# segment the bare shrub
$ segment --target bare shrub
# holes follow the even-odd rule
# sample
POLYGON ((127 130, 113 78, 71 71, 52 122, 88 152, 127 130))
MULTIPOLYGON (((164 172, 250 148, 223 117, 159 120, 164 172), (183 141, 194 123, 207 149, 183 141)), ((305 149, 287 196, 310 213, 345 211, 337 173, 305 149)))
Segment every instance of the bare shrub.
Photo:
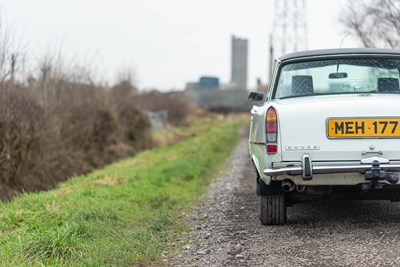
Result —
POLYGON ((190 100, 181 92, 175 92, 163 93, 156 91, 151 91, 153 92, 143 93, 135 97, 135 103, 143 109, 149 111, 155 112, 156 111, 164 110, 168 111, 168 122, 174 125, 183 125, 187 123, 187 119, 189 115, 193 112, 194 108, 190 100))
POLYGON ((130 103, 125 103, 119 106, 118 109, 119 119, 123 136, 124 141, 131 145, 131 146, 137 150, 141 150, 146 149, 152 146, 152 142, 150 130, 151 125, 146 115, 137 108, 135 104, 132 102, 130 103))
POLYGON ((137 92, 137 90, 129 80, 123 80, 111 88, 111 93, 113 97, 114 101, 120 104, 126 104, 127 102, 131 102, 134 96, 137 92))
POLYGON ((60 137, 63 143, 65 154, 81 160, 76 162, 76 168, 82 171, 86 171, 112 161, 113 159, 106 153, 107 149, 111 144, 115 143, 118 136, 118 118, 113 106, 108 105, 106 100, 107 96, 103 90, 99 88, 79 88, 70 89, 63 94, 72 90, 74 97, 80 95, 79 100, 66 102, 55 109, 59 120, 61 121, 59 132, 60 137), (98 96, 103 94, 104 99, 98 96))
MULTIPOLYGON (((111 91, 118 115, 118 117, 120 124, 120 128, 122 135, 122 139, 127 143, 135 150, 147 149, 153 145, 151 138, 151 134, 150 130, 151 126, 146 114, 139 109, 139 105, 135 102, 137 91, 136 87, 132 84, 133 80, 132 72, 119 73, 119 82, 111 88, 111 91)), ((115 146, 115 152, 122 153, 125 148, 119 144, 118 146, 115 146)))
MULTIPOLYGON (((46 116, 45 112, 27 93, 24 88, 20 88, 7 84, 0 85, 0 183, 7 184, 13 188, 20 189, 25 188, 28 190, 38 187, 42 189, 47 186, 40 186, 46 178, 44 177, 36 177, 36 179, 32 179, 32 173, 40 174, 43 173, 41 156, 46 149, 46 143, 44 134, 46 127, 46 116)), ((2 187, 3 194, 9 195, 10 193, 2 187)))
POLYGON ((152 145, 149 120, 132 101, 136 90, 133 85, 134 81, 132 72, 120 72, 120 84, 111 90, 96 80, 96 75, 82 65, 71 62, 67 63, 59 49, 47 52, 39 61, 39 65, 30 70, 29 79, 25 78, 25 72, 21 73, 18 58, 22 49, 16 42, 12 31, 3 22, 0 15, 0 198, 5 199, 23 191, 32 191, 52 188, 59 182, 73 175, 81 174, 125 156, 131 155, 152 145))
POLYGON ((103 86, 95 83, 90 77, 79 77, 65 69, 52 63, 43 65, 38 76, 32 77, 27 86, 9 82, 0 83, 0 198, 7 198, 20 191, 32 191, 52 188, 60 181, 64 180, 73 175, 84 173, 120 158, 130 155, 152 146, 152 139, 150 133, 150 124, 147 117, 133 104, 133 94, 130 101, 125 98, 115 98, 112 92, 103 86))

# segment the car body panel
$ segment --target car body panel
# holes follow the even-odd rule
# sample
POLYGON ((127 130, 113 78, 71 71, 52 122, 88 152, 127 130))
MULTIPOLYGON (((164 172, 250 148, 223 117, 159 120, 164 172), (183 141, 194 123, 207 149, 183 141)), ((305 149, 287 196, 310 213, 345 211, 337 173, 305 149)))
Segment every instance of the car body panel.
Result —
POLYGON ((400 140, 393 140, 370 138, 329 139, 327 136, 327 118, 357 118, 400 117, 400 95, 376 95, 372 94, 367 96, 357 95, 316 96, 278 100, 275 105, 279 113, 279 127, 281 139, 281 145, 282 161, 291 161, 300 160, 305 151, 308 153, 314 161, 329 161, 360 160, 376 153, 391 160, 396 160, 400 159, 400 140))
POLYGON ((333 139, 327 137, 327 118, 377 118, 400 117, 400 94, 338 94, 296 97, 281 99, 274 99, 273 95, 282 66, 292 63, 313 60, 343 58, 349 57, 356 58, 383 57, 400 59, 400 51, 383 49, 335 49, 326 50, 308 51, 286 55, 276 60, 269 91, 267 93, 266 101, 253 107, 249 135, 249 145, 251 157, 258 171, 260 178, 267 184, 274 180, 281 181, 289 178, 298 185, 354 185, 366 182, 364 174, 356 173, 324 174, 313 175, 312 180, 304 180, 301 175, 266 176, 263 171, 268 168, 275 168, 288 165, 301 165, 303 155, 308 154, 314 164, 334 164, 342 162, 353 162, 358 165, 362 159, 379 156, 394 162, 400 161, 400 138, 355 138, 333 139), (265 114, 269 107, 274 107, 278 117, 278 152, 274 154, 266 154, 265 114))

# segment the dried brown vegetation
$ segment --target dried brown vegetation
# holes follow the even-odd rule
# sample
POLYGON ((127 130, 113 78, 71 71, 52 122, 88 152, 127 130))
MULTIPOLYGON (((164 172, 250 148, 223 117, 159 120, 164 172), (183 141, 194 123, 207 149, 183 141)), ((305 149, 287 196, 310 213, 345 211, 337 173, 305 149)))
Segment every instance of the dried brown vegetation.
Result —
POLYGON ((79 77, 62 72, 62 68, 55 68, 50 64, 41 67, 40 76, 36 78, 31 77, 29 82, 7 81, 0 83, 0 199, 8 198, 22 191, 32 191, 52 188, 60 181, 74 175, 84 173, 120 158, 125 157, 152 146, 152 139, 150 133, 150 124, 147 117, 133 102, 133 94, 121 96, 121 92, 116 93, 96 83, 89 77, 79 77))
POLYGON ((156 91, 152 91, 147 93, 143 93, 135 97, 135 103, 140 107, 146 110, 154 112, 164 110, 168 112, 168 123, 177 126, 183 125, 187 124, 187 120, 189 115, 193 113, 194 107, 191 101, 181 92, 175 92, 163 93, 156 91))
POLYGON ((111 88, 98 81, 93 72, 78 64, 66 63, 62 53, 49 50, 38 62, 38 66, 25 69, 24 48, 15 42, 13 31, 5 25, 0 15, 0 199, 7 199, 20 192, 42 190, 54 187, 58 182, 74 175, 82 174, 120 158, 135 154, 156 144, 151 135, 151 124, 147 112, 163 110, 168 112, 168 123, 181 126, 187 122, 187 117, 192 109, 190 102, 181 94, 172 93, 164 94, 155 92, 140 94, 135 86, 134 72, 130 69, 120 70, 117 74, 117 84, 111 88))

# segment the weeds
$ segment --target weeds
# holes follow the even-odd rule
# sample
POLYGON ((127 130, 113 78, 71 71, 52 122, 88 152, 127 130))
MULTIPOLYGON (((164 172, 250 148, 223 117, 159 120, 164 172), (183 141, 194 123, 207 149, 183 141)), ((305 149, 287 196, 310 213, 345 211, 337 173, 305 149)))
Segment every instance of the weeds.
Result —
POLYGON ((225 158, 229 155, 237 140, 237 129, 243 123, 234 120, 202 119, 193 124, 188 131, 195 131, 196 135, 172 146, 154 149, 139 153, 134 158, 126 159, 96 171, 85 177, 77 177, 60 184, 58 188, 52 191, 20 195, 9 202, 0 204, 0 266, 149 266, 159 266, 161 252, 169 249, 169 245, 179 233, 185 230, 184 218, 181 214, 199 197, 215 172, 223 167, 225 158), (216 145, 219 149, 213 149, 216 145))
POLYGON ((48 229, 46 233, 38 232, 33 232, 31 240, 26 245, 24 252, 24 256, 31 261, 35 262, 35 261, 39 262, 43 260, 51 259, 61 263, 82 258, 86 250, 85 245, 85 230, 77 224, 70 225, 66 224, 62 226, 48 229))

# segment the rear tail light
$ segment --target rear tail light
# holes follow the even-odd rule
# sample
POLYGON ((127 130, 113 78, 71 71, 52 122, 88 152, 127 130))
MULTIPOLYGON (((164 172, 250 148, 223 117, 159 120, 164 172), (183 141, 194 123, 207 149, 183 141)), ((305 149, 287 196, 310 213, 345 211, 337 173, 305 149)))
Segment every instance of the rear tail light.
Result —
POLYGON ((267 110, 266 117, 266 131, 267 143, 276 143, 277 141, 277 134, 278 130, 277 123, 277 115, 275 109, 272 107, 271 107, 267 110))
POLYGON ((267 145, 267 153, 269 154, 273 154, 277 153, 277 145, 267 145))
POLYGON ((277 128, 278 130, 277 121, 277 115, 275 110, 272 106, 267 110, 266 117, 266 129, 267 153, 270 154, 276 154, 278 150, 277 141, 277 128))

